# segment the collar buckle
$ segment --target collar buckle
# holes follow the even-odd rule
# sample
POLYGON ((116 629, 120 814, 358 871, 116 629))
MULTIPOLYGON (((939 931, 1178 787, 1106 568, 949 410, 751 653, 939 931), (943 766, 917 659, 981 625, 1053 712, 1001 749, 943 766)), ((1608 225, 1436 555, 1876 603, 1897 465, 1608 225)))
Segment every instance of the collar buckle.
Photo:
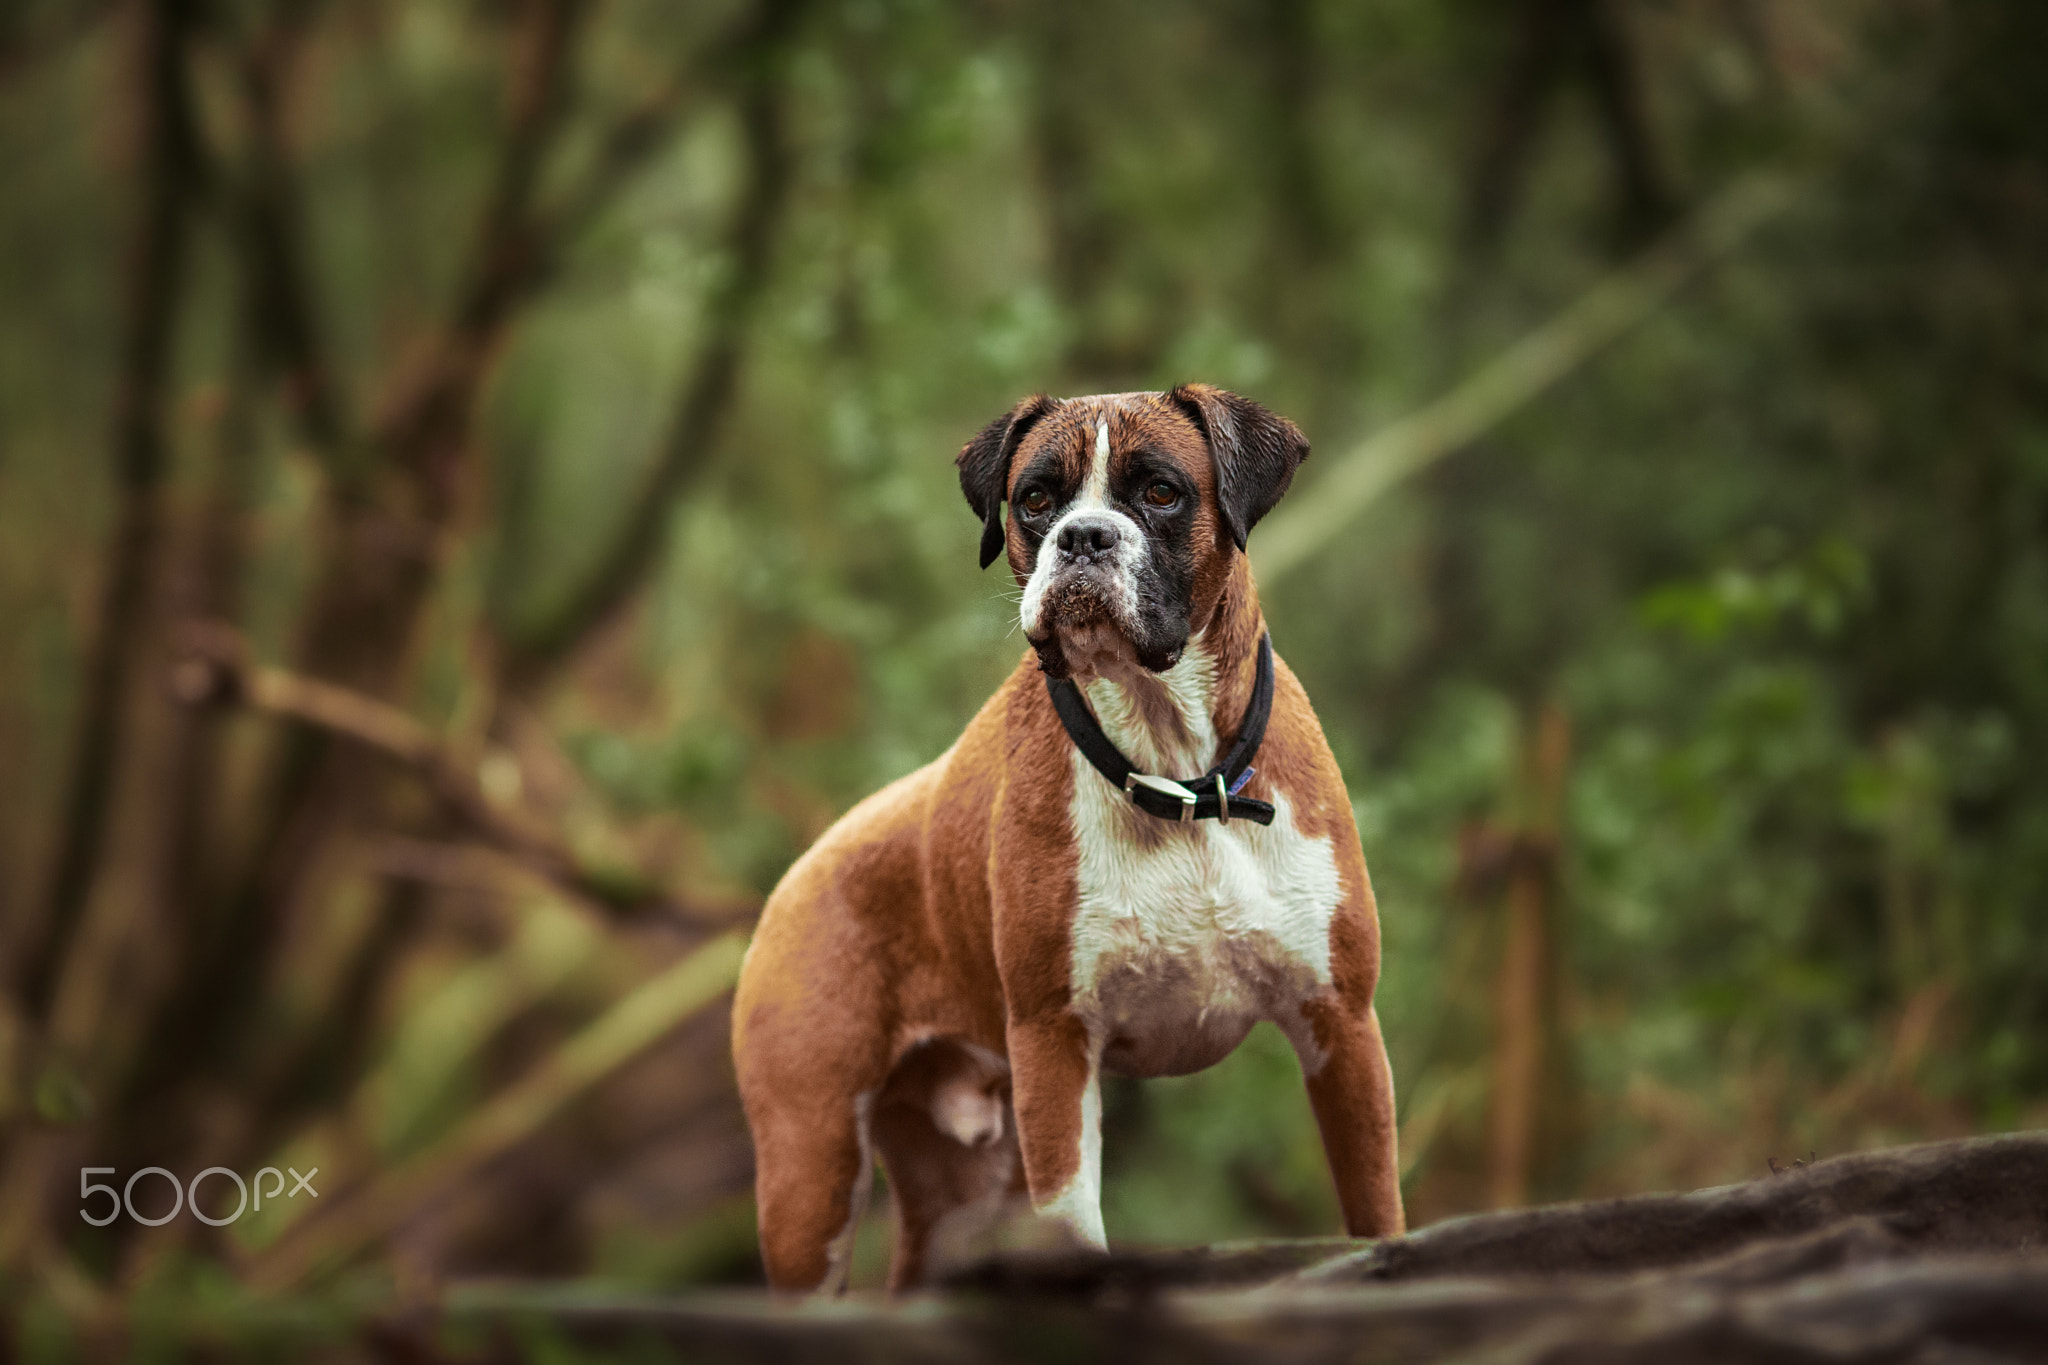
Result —
POLYGON ((1180 783, 1171 779, 1132 771, 1125 777, 1124 788, 1132 803, 1137 805, 1137 786, 1142 786, 1178 801, 1180 805, 1179 823, 1192 823, 1197 799, 1196 794, 1180 783))

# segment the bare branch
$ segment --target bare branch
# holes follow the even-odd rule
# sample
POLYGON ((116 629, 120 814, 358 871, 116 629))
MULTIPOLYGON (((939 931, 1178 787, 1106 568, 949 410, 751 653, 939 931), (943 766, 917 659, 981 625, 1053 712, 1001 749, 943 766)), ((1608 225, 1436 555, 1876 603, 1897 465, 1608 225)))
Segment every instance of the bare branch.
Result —
POLYGON ((1662 305, 1687 280, 1731 250, 1793 200, 1795 187, 1776 177, 1761 173, 1737 183, 1657 244, 1605 278, 1572 303, 1445 394, 1387 426, 1323 469, 1306 497, 1284 505, 1261 525, 1253 560, 1261 583, 1267 586, 1317 552, 1372 503, 1402 479, 1460 449, 1534 399, 1662 305))
POLYGON ((1466 200, 1464 234, 1467 246, 1477 255, 1490 255, 1520 195, 1521 181, 1551 90, 1567 64, 1576 7, 1572 0, 1521 0, 1517 28, 1466 200))
MULTIPOLYGON (((531 285, 526 233, 533 185, 562 119, 564 85, 583 0, 520 0, 519 57, 510 85, 510 110, 491 189, 478 219, 472 256, 446 323, 387 384, 385 401, 327 491, 322 562, 301 621, 303 670, 365 700, 389 696, 400 683, 422 612, 437 584, 447 530, 473 477, 475 398, 493 352, 531 285)), ((362 744, 330 744, 337 732, 317 722, 321 696, 281 746, 257 800, 258 824, 186 971, 151 1032, 121 1106, 126 1115, 154 1114, 190 1077, 246 1069, 259 1047, 247 1026, 264 997, 239 985, 261 976, 281 941, 282 908, 303 892, 327 837, 361 810, 374 791, 375 761, 362 744)), ((673 904, 639 878, 606 876, 577 862, 558 842, 496 811, 448 768, 444 804, 468 815, 542 866, 566 889, 607 907, 658 908, 673 904)), ((159 1146, 205 1147, 202 1134, 161 1132, 159 1146)), ((327 719, 364 718, 346 705, 327 719)))
POLYGON ((256 329, 280 368, 286 405, 315 451, 338 473, 348 450, 347 412, 325 352, 313 285, 306 267, 307 250, 300 194, 281 120, 285 91, 295 73, 315 7, 303 4, 274 5, 270 24, 247 43, 240 55, 237 77, 249 127, 249 158, 235 206, 235 230, 244 245, 247 305, 256 329))
POLYGON ((0 21, 0 82, 46 59, 91 31, 114 7, 112 0, 81 0, 61 11, 58 18, 37 24, 33 17, 33 7, 26 7, 13 18, 0 21))
POLYGON ((740 904, 704 905, 683 901, 634 869, 593 867, 532 814, 490 798, 476 774, 478 766, 450 750, 431 730, 398 708, 352 690, 250 660, 244 639, 230 627, 210 623, 187 626, 185 656, 171 678, 174 693, 187 704, 230 703, 301 722, 368 748, 416 772, 455 819, 483 840, 569 895, 618 917, 665 917, 698 926, 727 924, 750 916, 753 907, 740 904))
POLYGON ((746 945, 746 936, 734 930, 705 943, 638 988, 540 1062, 441 1141, 356 1190, 333 1196, 335 1202, 292 1228, 256 1258, 245 1276, 250 1284, 267 1289, 286 1289, 321 1269, 344 1261, 388 1234, 488 1162, 537 1133, 546 1122, 719 997, 734 983, 746 945))
POLYGON ((511 90, 512 110, 506 145, 480 225, 468 281, 455 311, 457 334, 481 336, 494 331, 529 284, 537 248, 530 208, 543 161, 566 110, 573 31, 582 14, 585 0, 537 0, 537 18, 528 31, 511 90))
MULTIPOLYGON (((373 436, 382 454, 409 482, 413 505, 405 515, 371 514, 386 525, 369 529, 372 536, 416 540, 416 548, 399 554, 426 554, 435 532, 452 514, 472 464, 471 431, 474 404, 488 364, 518 308, 538 284, 545 251, 532 201, 540 170, 567 113, 568 71, 585 0, 529 0, 531 18, 522 33, 509 95, 511 112, 491 187, 478 220, 469 259, 447 323, 426 356, 399 376, 373 436)), ((409 633, 414 613, 408 607, 394 614, 409 633)), ((379 646, 377 655, 398 655, 397 636, 392 647, 379 646)), ((351 595, 346 585, 337 585, 338 598, 351 595)), ((388 612, 394 603, 380 600, 378 609, 388 612)))
POLYGON ((1658 151, 1636 58, 1621 14, 1609 0, 1591 0, 1584 13, 1587 75, 1609 152, 1620 200, 1619 217, 1625 243, 1635 247, 1669 224, 1677 209, 1658 151))
POLYGON ((139 109, 144 135, 141 193, 130 251, 126 327, 111 444, 119 510, 102 588, 94 641, 86 658, 71 766, 50 890, 37 939, 23 954, 22 1000, 33 1018, 47 1012, 99 863, 116 766, 124 742, 123 705, 146 625, 149 581, 161 534, 161 489, 168 455, 164 416, 175 320, 184 298, 186 241, 201 168, 185 64, 190 15, 179 0, 157 0, 139 12, 139 109))
POLYGON ((1635 246, 1670 222, 1674 199, 1657 152, 1634 55, 1621 17, 1609 0, 1523 0, 1516 35, 1494 104, 1466 205, 1464 235, 1468 249, 1482 259, 1494 253, 1517 203, 1553 89, 1574 73, 1586 81, 1601 134, 1606 141, 1619 198, 1619 220, 1625 245, 1635 246))
POLYGON ((752 30, 735 48, 744 83, 740 110, 750 170, 747 187, 727 232, 724 250, 730 264, 707 307, 707 336, 683 384, 680 402, 653 474, 631 506, 624 525, 595 567, 552 618, 511 644, 508 676, 515 687, 530 688, 600 629, 633 595, 657 560, 675 495, 707 462, 734 399, 745 332, 767 284, 772 251, 788 201, 794 165, 786 142, 787 50, 807 0, 762 0, 752 30))
POLYGON ((667 142, 688 102, 680 81, 651 96, 608 129, 592 162, 576 185, 564 193, 542 222, 538 233, 544 244, 542 269, 550 274, 558 265, 561 253, 569 246, 667 142))

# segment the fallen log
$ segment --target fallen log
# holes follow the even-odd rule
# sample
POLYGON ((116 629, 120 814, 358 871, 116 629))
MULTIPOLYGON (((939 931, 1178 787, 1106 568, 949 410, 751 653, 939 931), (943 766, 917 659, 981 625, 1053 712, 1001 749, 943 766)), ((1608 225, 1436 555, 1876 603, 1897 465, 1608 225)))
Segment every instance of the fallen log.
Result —
POLYGON ((891 1300, 858 1295, 832 1302, 796 1302, 751 1292, 628 1297, 568 1285, 458 1288, 434 1310, 380 1325, 383 1340, 427 1353, 451 1327, 516 1359, 535 1332, 602 1350, 669 1350, 688 1360, 1103 1361, 1134 1365, 1156 1362, 1415 1362, 1476 1356, 1499 1362, 1691 1362, 1758 1360, 1804 1365, 1931 1359, 2048 1360, 2048 1133, 1938 1143, 1837 1158, 1720 1189, 1577 1203, 1457 1219, 1386 1242, 1277 1241, 1181 1250, 1011 1254, 964 1269, 935 1290, 891 1300))
POLYGON ((1620 1198, 1453 1219, 1374 1246, 1309 1272, 1325 1280, 1394 1281, 1437 1275, 1546 1275, 1637 1271, 1707 1260, 1786 1238, 1804 1238, 1836 1229, 1846 1236, 1884 1236, 1904 1252, 2048 1252, 2048 1135, 2025 1134, 1964 1140, 1850 1155, 1777 1172, 1743 1184, 1685 1194, 1620 1198))

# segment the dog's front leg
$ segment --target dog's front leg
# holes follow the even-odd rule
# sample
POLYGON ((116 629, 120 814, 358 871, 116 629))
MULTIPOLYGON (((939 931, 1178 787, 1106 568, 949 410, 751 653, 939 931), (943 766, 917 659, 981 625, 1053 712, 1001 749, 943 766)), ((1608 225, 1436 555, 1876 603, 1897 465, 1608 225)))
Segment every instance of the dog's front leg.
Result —
POLYGON ((1337 993, 1308 1005, 1302 1013, 1313 1034, 1297 1041, 1310 1098, 1337 1189, 1347 1232, 1359 1238, 1400 1235, 1406 1229, 1399 1184, 1393 1081, 1384 1044, 1369 992, 1363 1000, 1337 993))
POLYGON ((1027 1019, 1010 1018, 1007 1028, 1007 1048, 1011 1067, 1015 1119, 1031 1204, 1040 1215, 1056 1221, 1078 1242, 1102 1251, 1107 1249, 1101 1206, 1101 1113, 1098 1042, 1081 1019, 1064 1010, 1027 1019))

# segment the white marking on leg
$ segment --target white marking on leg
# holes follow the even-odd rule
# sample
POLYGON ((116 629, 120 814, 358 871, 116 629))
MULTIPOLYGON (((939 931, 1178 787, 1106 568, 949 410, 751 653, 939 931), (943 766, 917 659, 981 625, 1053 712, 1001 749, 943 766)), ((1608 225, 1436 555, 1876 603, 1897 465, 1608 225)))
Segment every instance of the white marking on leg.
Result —
POLYGON ((1087 1080, 1080 1098, 1081 1120, 1078 1144, 1078 1163, 1074 1174, 1060 1191, 1036 1210, 1040 1216, 1060 1224, 1077 1242, 1104 1251, 1108 1250, 1101 1205, 1101 1144, 1100 1039, 1092 1027, 1089 1034, 1089 1064, 1087 1080))
POLYGON ((828 1245, 828 1270, 818 1292, 823 1295, 836 1296, 845 1292, 850 1274, 852 1256, 859 1225, 866 1211, 873 1184, 874 1157, 871 1134, 871 1115, 876 1092, 868 1091, 855 1097, 856 1128, 860 1163, 849 1199, 849 1216, 844 1228, 828 1245))

